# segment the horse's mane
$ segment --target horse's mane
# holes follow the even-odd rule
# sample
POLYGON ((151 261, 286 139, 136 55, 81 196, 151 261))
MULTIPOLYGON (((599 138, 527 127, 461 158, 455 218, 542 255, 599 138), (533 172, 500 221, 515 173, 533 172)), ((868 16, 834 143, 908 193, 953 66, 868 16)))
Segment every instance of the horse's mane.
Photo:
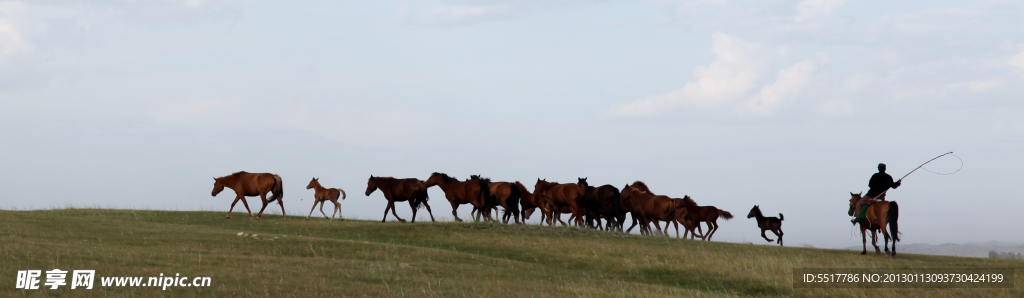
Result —
POLYGON ((450 182, 451 180, 455 180, 455 178, 453 177, 448 176, 447 174, 436 172, 435 172, 431 174, 434 175, 440 175, 444 183, 445 182, 450 182))
POLYGON ((233 173, 229 176, 233 176, 242 174, 246 174, 249 172, 243 171, 240 171, 233 173))
POLYGON ((477 180, 482 180, 489 183, 492 180, 489 178, 485 178, 478 174, 479 175, 471 175, 469 179, 467 179, 467 181, 476 179, 477 180))
POLYGON ((683 202, 688 205, 697 206, 697 205, 694 200, 687 195, 682 198, 683 202))
POLYGON ((635 181, 635 182, 629 186, 632 186, 638 189, 639 190, 646 192, 650 192, 649 188, 644 182, 637 180, 639 181, 635 181))
POLYGON ((752 210, 752 212, 756 212, 756 216, 764 217, 762 212, 759 208, 759 206, 755 205, 752 210))

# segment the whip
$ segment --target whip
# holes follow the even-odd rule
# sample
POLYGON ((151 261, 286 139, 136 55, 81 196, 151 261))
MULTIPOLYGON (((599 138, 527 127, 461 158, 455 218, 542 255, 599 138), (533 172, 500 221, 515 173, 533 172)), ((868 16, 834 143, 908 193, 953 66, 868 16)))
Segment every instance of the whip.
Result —
MULTIPOLYGON (((947 152, 929 160, 925 162, 899 179, 896 181, 900 181, 916 171, 916 170, 920 169, 925 165, 937 159, 947 155, 952 155, 958 158, 961 162, 960 168, 955 171, 948 173, 940 173, 936 172, 926 169, 925 170, 936 174, 943 175, 948 175, 953 174, 959 171, 963 166, 963 161, 957 156, 951 152, 947 152)), ((883 196, 889 189, 888 188, 875 197, 876 198, 883 196)))

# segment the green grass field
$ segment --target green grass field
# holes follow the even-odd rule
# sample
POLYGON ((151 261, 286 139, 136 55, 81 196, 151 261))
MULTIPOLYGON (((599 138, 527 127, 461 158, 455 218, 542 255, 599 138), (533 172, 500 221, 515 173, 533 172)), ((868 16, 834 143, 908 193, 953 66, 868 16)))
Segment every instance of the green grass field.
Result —
POLYGON ((258 221, 239 216, 226 221, 223 212, 190 212, 88 209, 67 209, 36 211, 0 211, 0 297, 72 296, 215 297, 259 296, 281 297, 396 296, 469 297, 520 296, 661 296, 936 297, 1024 297, 1022 261, 901 254, 896 258, 838 250, 692 241, 557 227, 504 225, 480 223, 411 223, 313 220, 267 216, 258 221), (1014 289, 792 289, 792 268, 952 268, 1016 268, 1014 289), (14 288, 17 270, 96 269, 95 289, 22 290, 14 288), (212 277, 212 286, 202 288, 101 287, 100 276, 155 276, 159 274, 212 277), (258 238, 237 236, 238 232, 258 234, 258 238))

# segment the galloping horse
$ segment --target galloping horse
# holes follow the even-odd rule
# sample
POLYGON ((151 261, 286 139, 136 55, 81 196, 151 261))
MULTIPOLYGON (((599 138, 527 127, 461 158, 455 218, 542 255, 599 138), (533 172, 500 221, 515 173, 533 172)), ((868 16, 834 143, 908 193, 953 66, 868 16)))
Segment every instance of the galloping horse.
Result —
POLYGON ((616 227, 621 232, 625 217, 626 211, 622 208, 619 188, 607 184, 596 188, 587 186, 587 191, 584 197, 584 208, 587 212, 586 219, 588 226, 593 226, 593 220, 597 219, 597 227, 600 228, 600 219, 604 218, 607 222, 605 229, 609 230, 616 227))
MULTIPOLYGON (((687 218, 688 210, 685 208, 683 199, 677 198, 672 198, 672 201, 676 203, 678 208, 673 216, 673 220, 670 222, 676 229, 677 238, 680 238, 679 233, 679 225, 682 224, 685 230, 681 238, 685 239, 688 235, 692 241, 696 237, 704 238, 704 235, 698 235, 695 231, 696 227, 695 222, 687 218)), ((667 222, 664 233, 667 234, 670 226, 667 222)))
POLYGON ((486 179, 472 179, 465 181, 461 181, 442 173, 434 172, 427 180, 425 184, 428 188, 436 185, 444 191, 446 197, 452 206, 452 213, 457 221, 462 221, 457 215, 457 208, 463 204, 471 204, 476 209, 484 213, 485 220, 489 221, 493 221, 491 214, 491 209, 494 205, 486 179))
POLYGON ((241 199, 251 218, 250 219, 254 218, 245 198, 247 196, 260 196, 263 205, 255 219, 260 219, 262 214, 269 202, 277 201, 281 207, 283 218, 287 218, 285 212, 283 205, 283 189, 282 180, 280 176, 268 173, 249 173, 244 171, 240 171, 227 176, 213 178, 215 182, 212 192, 212 196, 216 196, 226 187, 235 191, 236 196, 226 217, 229 219, 236 203, 241 199), (272 195, 269 200, 265 196, 269 191, 272 195))
POLYGON ((679 203, 673 201, 670 197, 662 195, 656 195, 631 186, 625 186, 620 195, 623 202, 630 201, 622 206, 629 206, 629 211, 633 214, 634 220, 639 219, 641 226, 641 233, 643 234, 645 230, 651 235, 650 223, 653 222, 657 230, 661 233, 660 221, 673 221, 676 210, 680 207, 679 203))
POLYGON ((381 222, 384 222, 389 209, 399 221, 404 223, 406 221, 398 217, 395 211, 394 201, 409 201, 413 214, 412 222, 415 222, 417 211, 421 205, 426 207, 430 216, 432 221, 437 222, 432 215, 432 211, 427 203, 428 199, 427 188, 424 182, 414 178, 402 179, 397 179, 390 177, 375 177, 371 175, 368 181, 368 186, 365 193, 366 197, 379 188, 387 201, 388 199, 388 204, 384 212, 384 217, 381 222))
POLYGON ((713 206, 699 206, 688 196, 684 196, 683 200, 683 205, 687 210, 686 219, 695 223, 696 227, 700 230, 700 222, 706 222, 710 231, 701 239, 709 241, 718 228, 717 220, 720 216, 726 220, 732 219, 733 215, 729 212, 717 208, 713 206))
POLYGON ((580 178, 581 183, 572 183, 560 184, 539 179, 535 185, 535 195, 542 193, 547 195, 546 206, 545 210, 549 226, 553 226, 553 220, 556 216, 560 217, 560 212, 563 207, 568 207, 576 221, 577 226, 583 226, 583 213, 582 206, 579 205, 580 200, 585 194, 587 185, 586 184, 585 178, 580 178))
POLYGON ((781 225, 784 218, 783 214, 779 213, 780 217, 764 217, 758 205, 755 205, 748 214, 746 218, 756 218, 758 226, 761 230, 761 236, 770 243, 775 240, 766 237, 765 232, 766 230, 770 230, 778 236, 778 245, 783 246, 783 233, 781 229, 781 225))
POLYGON ((335 207, 329 220, 333 220, 335 213, 339 214, 339 219, 344 220, 341 214, 341 205, 338 201, 339 196, 343 201, 346 197, 345 192, 339 188, 325 188, 318 182, 318 178, 314 177, 307 186, 306 189, 314 189, 314 203, 310 213, 307 217, 308 220, 319 202, 320 206, 320 211, 327 219, 327 217, 323 210, 324 203, 329 200, 333 203, 335 207))
MULTIPOLYGON (((881 253, 877 245, 877 232, 879 229, 883 233, 885 241, 885 252, 890 255, 889 240, 892 239, 892 245, 891 256, 896 256, 896 242, 900 241, 898 227, 899 208, 897 202, 881 201, 867 206, 866 218, 859 221, 862 238, 863 249, 862 254, 866 254, 866 230, 870 230, 872 234, 872 242, 877 254, 881 253), (889 227, 889 232, 884 228, 887 224, 889 227)), ((850 206, 848 213, 851 217, 855 215, 855 211, 859 212, 859 210, 854 210, 855 203, 861 199, 861 193, 855 194, 851 192, 850 206)))

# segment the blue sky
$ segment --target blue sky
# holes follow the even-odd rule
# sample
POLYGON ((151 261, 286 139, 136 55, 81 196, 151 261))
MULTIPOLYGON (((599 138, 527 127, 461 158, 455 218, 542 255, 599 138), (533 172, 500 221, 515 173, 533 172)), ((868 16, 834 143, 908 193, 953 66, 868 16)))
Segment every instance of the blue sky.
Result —
MULTIPOLYGON (((285 205, 290 215, 307 215, 313 193, 303 188, 314 175, 326 186, 344 188, 352 197, 342 202, 345 216, 379 220, 386 203, 381 195, 362 196, 369 174, 424 178, 436 170, 461 178, 474 174, 532 185, 537 178, 567 182, 588 176, 592 184, 622 185, 644 179, 655 192, 720 207, 740 217, 724 223, 715 240, 761 243, 755 222, 741 217, 756 203, 767 213, 786 213, 787 243, 832 247, 854 246, 846 216, 848 193, 864 191, 877 162, 885 162, 897 178, 937 154, 954 151, 965 160, 964 170, 950 177, 917 172, 888 197, 901 203, 901 228, 908 243, 1020 241, 1024 224, 1015 213, 1024 208, 1022 173, 1024 141, 1024 3, 1017 1, 921 1, 896 4, 878 1, 351 1, 0 1, 0 186, 0 208, 104 207, 226 211, 231 195, 209 198, 210 178, 241 170, 278 173, 286 180, 285 205)), ((450 218, 451 209, 440 190, 432 189, 431 204, 438 218, 450 218)), ((928 168, 942 172, 960 167, 956 159, 939 159, 928 168)))

